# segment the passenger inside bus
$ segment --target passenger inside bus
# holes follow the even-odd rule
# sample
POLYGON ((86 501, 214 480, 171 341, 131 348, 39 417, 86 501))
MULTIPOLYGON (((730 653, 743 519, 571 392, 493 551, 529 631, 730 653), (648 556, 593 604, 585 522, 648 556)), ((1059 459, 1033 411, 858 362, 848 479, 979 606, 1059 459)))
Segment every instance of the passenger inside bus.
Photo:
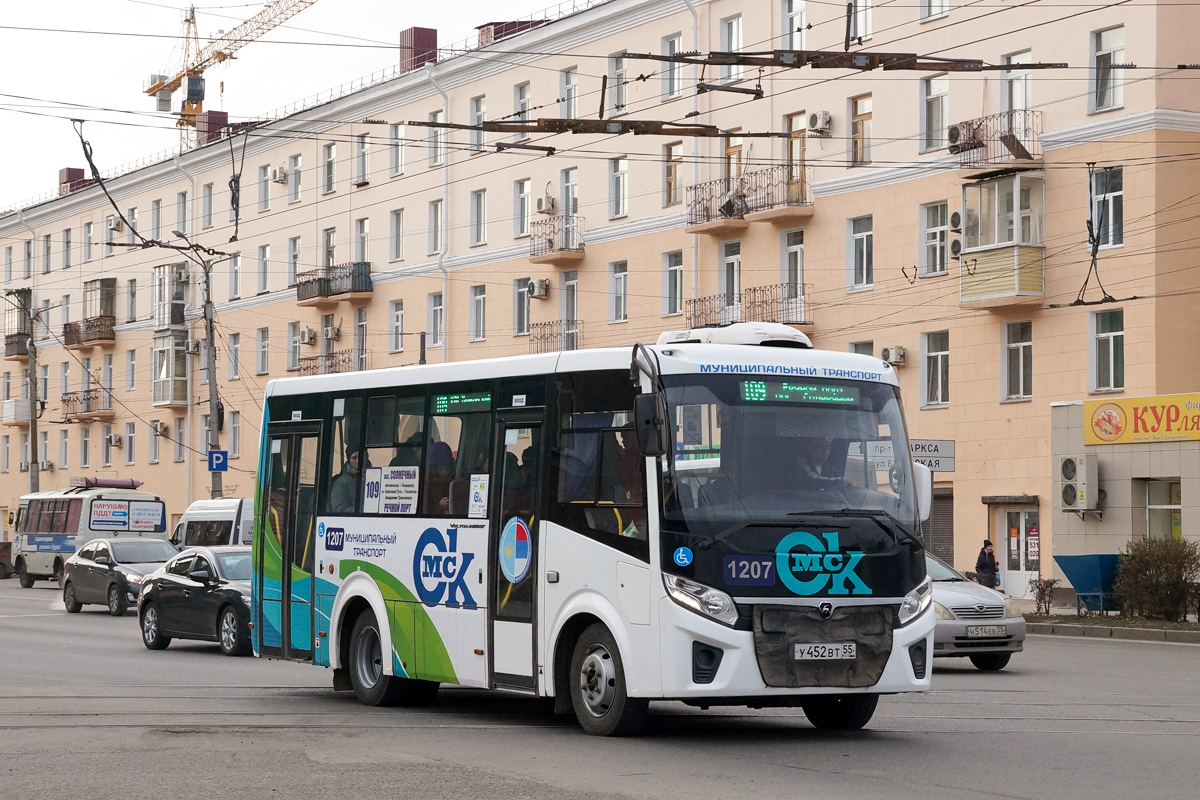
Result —
POLYGON ((350 448, 341 471, 333 480, 330 491, 330 512, 335 513, 352 513, 356 511, 356 503, 357 487, 361 472, 359 463, 360 459, 360 454, 357 448, 350 448))
POLYGON ((430 444, 428 457, 425 513, 434 515, 447 513, 449 509, 449 501, 450 485, 455 473, 455 460, 450 447, 446 442, 437 441, 430 444))

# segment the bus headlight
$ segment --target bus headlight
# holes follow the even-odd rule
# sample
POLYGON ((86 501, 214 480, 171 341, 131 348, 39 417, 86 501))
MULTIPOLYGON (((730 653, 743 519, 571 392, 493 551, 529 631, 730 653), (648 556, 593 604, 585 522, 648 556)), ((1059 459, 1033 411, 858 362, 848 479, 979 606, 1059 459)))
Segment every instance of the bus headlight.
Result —
POLYGON ((738 615, 736 604, 729 595, 722 591, 679 576, 662 574, 666 590, 674 602, 686 608, 730 626, 735 625, 738 615))
POLYGON ((924 581, 905 596, 900 606, 898 615, 900 627, 905 625, 922 614, 928 607, 932 601, 932 583, 930 578, 926 577, 924 581))
POLYGON ((953 620, 957 618, 944 606, 939 603, 935 602, 933 604, 935 611, 935 620, 953 620))

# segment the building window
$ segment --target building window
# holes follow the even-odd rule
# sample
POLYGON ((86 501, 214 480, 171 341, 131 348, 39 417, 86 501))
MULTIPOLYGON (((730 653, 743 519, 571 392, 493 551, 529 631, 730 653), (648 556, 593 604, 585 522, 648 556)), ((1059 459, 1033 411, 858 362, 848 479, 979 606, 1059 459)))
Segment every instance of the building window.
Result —
POLYGON ((670 143, 664 147, 664 208, 680 203, 682 198, 681 175, 683 164, 683 147, 682 142, 670 143))
POLYGON ((389 163, 391 175, 395 176, 403 173, 404 169, 404 126, 400 124, 392 124, 390 128, 389 157, 389 163))
POLYGON ((869 37, 872 31, 872 0, 851 0, 852 10, 850 21, 850 38, 855 39, 863 39, 869 37))
POLYGON ((435 292, 428 295, 428 306, 429 310, 428 323, 428 345, 432 347, 441 346, 443 341, 444 309, 444 299, 441 292, 435 292))
POLYGON ((609 71, 608 92, 609 106, 608 110, 609 116, 617 116, 625 113, 627 105, 627 64, 624 52, 609 57, 609 71))
POLYGON ((126 465, 130 465, 134 463, 135 453, 135 423, 131 422, 125 423, 124 448, 124 460, 126 465))
POLYGON ((300 237, 292 237, 288 241, 287 282, 288 287, 294 286, 297 281, 297 274, 299 270, 301 249, 300 244, 300 237))
MULTIPOLYGON (((470 99, 470 124, 480 129, 486 118, 486 96, 479 96, 470 99)), ((485 132, 481 129, 470 130, 470 152, 475 153, 484 153, 485 141, 485 132)))
POLYGON ((162 201, 158 199, 151 201, 151 237, 156 240, 161 240, 162 210, 162 201))
POLYGON ((578 73, 577 68, 571 67, 560 72, 560 117, 566 119, 573 119, 577 117, 578 79, 578 73))
POLYGON ((207 452, 213 449, 211 440, 212 430, 210 422, 211 418, 209 414, 201 414, 201 423, 202 435, 200 457, 204 457, 207 452))
MULTIPOLYGON (((721 50, 725 52, 740 52, 742 48, 742 19, 741 14, 721 20, 720 25, 720 40, 721 50)), ((733 81, 740 80, 742 76, 742 66, 725 64, 720 66, 720 76, 722 81, 733 81)))
POLYGON ((923 131, 922 152, 943 148, 947 145, 946 138, 948 111, 949 78, 947 73, 923 79, 921 85, 924 104, 922 120, 923 131))
POLYGON ((241 424, 240 412, 235 411, 230 412, 230 431, 228 445, 229 458, 236 458, 240 457, 240 446, 241 424))
POLYGON ((301 154, 289 156, 287 172, 288 200, 289 204, 301 201, 301 154))
POLYGON ((256 361, 256 374, 262 375, 269 373, 269 328, 260 328, 257 332, 256 350, 257 354, 256 361))
MULTIPOLYGON (((114 226, 117 219, 115 215, 107 215, 105 219, 105 256, 111 256, 114 252, 114 226)), ((26 242, 26 272, 25 277, 29 277, 32 273, 32 242, 26 242)))
POLYGON ((202 227, 206 229, 213 227, 213 184, 209 183, 202 186, 202 227))
MULTIPOLYGON (((82 245, 83 252, 82 257, 84 262, 92 261, 93 227, 93 222, 86 222, 83 224, 82 245)), ((6 253, 5 271, 6 281, 11 280, 12 272, 11 264, 12 260, 11 252, 11 248, 7 248, 6 253)))
POLYGON ((1009 400, 1031 399, 1032 395, 1032 323, 1028 321, 1009 323, 1005 325, 1005 398, 1009 400))
POLYGON ((228 380, 235 380, 240 378, 240 334, 233 333, 228 335, 228 380))
POLYGON ((368 337, 367 316, 367 308, 363 306, 355 308, 354 317, 353 356, 355 370, 367 370, 368 351, 367 346, 368 337))
POLYGON ((851 288, 858 288, 873 286, 873 219, 870 215, 851 220, 851 288))
POLYGON ((389 261, 398 261, 403 259, 404 212, 403 209, 395 209, 390 212, 389 218, 390 222, 389 241, 389 261))
POLYGON ((628 213, 628 159, 624 157, 610 159, 610 218, 625 217, 628 213))
POLYGON ((1093 202, 1091 212, 1091 221, 1094 239, 1101 248, 1116 247, 1123 245, 1123 169, 1119 167, 1101 169, 1093 174, 1093 202))
POLYGON ((9 455, 10 439, 9 435, 3 435, 0 439, 0 473, 9 473, 9 455))
POLYGON ((80 468, 86 468, 90 467, 90 428, 84 426, 80 431, 80 468))
POLYGON ((1092 38, 1093 57, 1092 74, 1093 90, 1091 94, 1091 111, 1097 112, 1115 109, 1123 106, 1123 70, 1120 66, 1125 60, 1125 40, 1123 27, 1116 27, 1093 33, 1092 38))
POLYGON ((610 322, 625 322, 628 318, 628 274, 627 261, 614 262, 610 267, 610 322))
POLYGON ((101 466, 109 466, 111 462, 113 438, 111 425, 105 425, 101 428, 102 434, 102 443, 101 466))
POLYGON ((804 234, 803 230, 788 231, 784 236, 784 262, 781 276, 785 285, 785 295, 787 300, 796 300, 803 297, 803 276, 804 234))
POLYGON ((136 367, 137 369, 136 349, 127 349, 126 368, 126 391, 134 391, 136 388, 136 367))
POLYGON ((147 454, 148 462, 152 464, 158 463, 160 458, 160 445, 159 441, 160 437, 160 426, 162 423, 158 420, 151 420, 149 424, 148 433, 148 450, 147 454))
POLYGON ((70 228, 62 230, 62 268, 65 269, 71 267, 72 232, 70 228))
POLYGON ((922 245, 920 268, 920 275, 927 276, 946 274, 948 270, 947 251, 948 221, 948 204, 943 201, 920 206, 920 218, 922 245))
POLYGON ((872 116, 872 98, 870 94, 855 97, 850 99, 851 113, 851 147, 850 160, 851 166, 869 164, 871 157, 872 116))
POLYGON ((470 246, 478 246, 486 243, 487 233, 486 229, 487 213, 486 190, 471 191, 470 200, 470 246))
POLYGON ((189 233, 187 204, 188 196, 187 191, 177 192, 176 205, 176 227, 175 229, 185 234, 189 233))
POLYGON ((675 251, 664 254, 663 315, 668 316, 681 314, 683 310, 683 251, 675 251))
POLYGON ((127 282, 127 322, 134 322, 137 318, 137 283, 136 279, 129 279, 127 282))
POLYGON ((326 194, 334 192, 335 188, 335 179, 336 145, 333 143, 323 145, 323 161, 322 181, 323 185, 322 190, 326 194))
POLYGON ((185 418, 181 417, 177 417, 174 421, 174 432, 173 439, 174 445, 173 460, 180 463, 184 460, 185 446, 185 418))
POLYGON ((443 247, 442 225, 443 221, 443 204, 442 200, 429 201, 428 208, 428 253, 432 255, 438 253, 443 247))
POLYGON ((795 50, 804 49, 805 5, 805 0, 783 0, 782 7, 782 29, 783 35, 782 40, 784 49, 795 50))
MULTIPOLYGON (((662 93, 663 99, 675 98, 682 95, 682 64, 678 62, 669 62, 662 62, 660 67, 662 75, 662 93)), ((682 50, 682 38, 678 33, 662 38, 662 54, 669 57, 678 55, 682 50)))
POLYGON ((132 244, 136 242, 137 238, 137 233, 138 219, 137 208, 128 208, 125 216, 128 224, 127 229, 127 235, 126 242, 132 244))
POLYGON ((532 183, 530 179, 522 179, 514 182, 514 238, 529 236, 532 214, 532 204, 531 187, 532 183))
POLYGON ((486 287, 482 285, 470 286, 470 308, 469 312, 470 334, 470 341, 479 341, 486 338, 486 287))
POLYGON ((1005 56, 1003 62, 1011 68, 1004 75, 1003 100, 1004 106, 1003 111, 1022 111, 1031 109, 1032 72, 1028 69, 1020 69, 1021 65, 1030 64, 1032 60, 1031 51, 1027 50, 1022 52, 1005 56))
POLYGON ((369 134, 360 134, 356 136, 355 169, 355 186, 363 186, 369 184, 369 134))
POLYGON ((1170 539, 1183 540, 1182 518, 1182 504, 1181 481, 1173 480, 1154 480, 1146 482, 1147 512, 1147 537, 1154 539, 1170 539))
POLYGON ((323 230, 322 243, 323 241, 322 254, 322 266, 331 267, 335 265, 336 261, 336 228, 328 228, 323 230))
POLYGON ((561 173, 562 195, 562 212, 565 216, 578 214, 578 177, 577 168, 563 169, 561 173))
POLYGON ((51 272, 52 267, 51 263, 52 247, 52 236, 46 233, 42 238, 43 249, 42 268, 43 274, 51 272))
POLYGON ((724 242, 721 248, 721 262, 719 279, 722 290, 721 303, 720 322, 740 322, 741 295, 741 254, 740 241, 724 242))
POLYGON ((355 252, 354 261, 359 262, 369 262, 369 218, 361 218, 355 221, 355 252))
MULTIPOLYGON (((428 156, 428 163, 431 167, 445 163, 446 153, 447 130, 439 127, 430 127, 428 142, 429 149, 428 156)), ((429 113, 428 118, 429 123, 440 124, 445 121, 443 112, 440 110, 429 113)))
POLYGON ((229 257, 229 300, 240 298, 240 254, 235 253, 229 257))
POLYGON ((514 315, 513 336, 529 335, 530 313, 530 302, 532 286, 532 281, 528 278, 522 278, 514 280, 514 315))
POLYGON ((1034 176, 1016 175, 963 186, 963 215, 964 219, 963 242, 964 251, 1010 244, 1025 245, 1041 245, 1043 241, 1043 178, 1034 176))
POLYGON ((921 19, 925 20, 941 16, 947 14, 949 9, 949 0, 921 0, 921 19))
POLYGON ((287 370, 294 371, 299 369, 301 337, 301 326, 299 322, 290 322, 287 329, 288 333, 287 370))
POLYGON ((1094 327, 1093 346, 1095 354, 1094 361, 1093 392, 1112 392, 1124 390, 1124 352, 1123 309, 1093 313, 1091 319, 1094 327))
POLYGON ((69 467, 69 432, 66 430, 61 430, 60 433, 58 465, 60 469, 69 467))
POLYGON ((258 211, 263 212, 269 210, 270 204, 270 165, 263 165, 259 167, 258 190, 258 211))
POLYGON ((403 300, 398 300, 390 302, 390 309, 389 352, 403 352, 403 338, 404 332, 403 327, 404 313, 403 300))
POLYGON ((925 352, 924 364, 925 372, 924 380, 925 388, 923 406, 941 406, 949 403, 949 339, 948 330, 922 334, 925 352))
POLYGON ((260 245, 258 255, 258 292, 263 293, 267 292, 269 288, 270 245, 260 245))
MULTIPOLYGON (((513 122, 523 122, 528 120, 528 114, 530 106, 530 84, 527 82, 514 86, 514 101, 513 122)), ((521 141, 528 138, 528 133, 523 132, 519 132, 514 135, 514 141, 521 141)))
POLYGON ((851 342, 849 348, 850 352, 862 355, 873 356, 874 348, 873 340, 865 340, 867 341, 851 342))

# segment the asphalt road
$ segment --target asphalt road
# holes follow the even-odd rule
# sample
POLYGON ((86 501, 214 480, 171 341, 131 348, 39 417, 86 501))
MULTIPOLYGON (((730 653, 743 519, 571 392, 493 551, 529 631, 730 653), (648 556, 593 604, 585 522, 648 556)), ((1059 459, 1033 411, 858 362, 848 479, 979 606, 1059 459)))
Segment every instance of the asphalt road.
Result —
POLYGON ((982 674, 963 661, 936 661, 932 694, 884 698, 868 730, 854 734, 819 733, 796 711, 698 710, 671 703, 653 704, 646 732, 637 739, 609 740, 584 736, 569 717, 554 717, 547 702, 471 690, 443 690, 436 705, 421 710, 368 709, 330 689, 330 672, 310 666, 222 656, 215 645, 175 642, 162 653, 143 649, 134 615, 117 619, 98 606, 67 616, 54 587, 44 581, 25 591, 11 580, 0 581, 0 799, 67 798, 381 798, 556 798, 726 798, 846 800, 892 798, 1196 798, 1200 781, 1200 646, 1034 637, 1003 673, 982 674))

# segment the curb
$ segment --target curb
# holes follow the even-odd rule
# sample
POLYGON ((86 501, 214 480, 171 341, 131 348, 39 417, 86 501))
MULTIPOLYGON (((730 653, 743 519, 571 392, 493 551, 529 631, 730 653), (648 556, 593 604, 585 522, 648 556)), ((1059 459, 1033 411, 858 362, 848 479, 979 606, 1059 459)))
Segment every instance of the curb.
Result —
POLYGON ((1078 625, 1055 623, 1027 623, 1027 633, 1031 634, 1094 638, 1107 638, 1123 640, 1150 641, 1195 644, 1200 644, 1200 631, 1196 631, 1093 625, 1078 625))

